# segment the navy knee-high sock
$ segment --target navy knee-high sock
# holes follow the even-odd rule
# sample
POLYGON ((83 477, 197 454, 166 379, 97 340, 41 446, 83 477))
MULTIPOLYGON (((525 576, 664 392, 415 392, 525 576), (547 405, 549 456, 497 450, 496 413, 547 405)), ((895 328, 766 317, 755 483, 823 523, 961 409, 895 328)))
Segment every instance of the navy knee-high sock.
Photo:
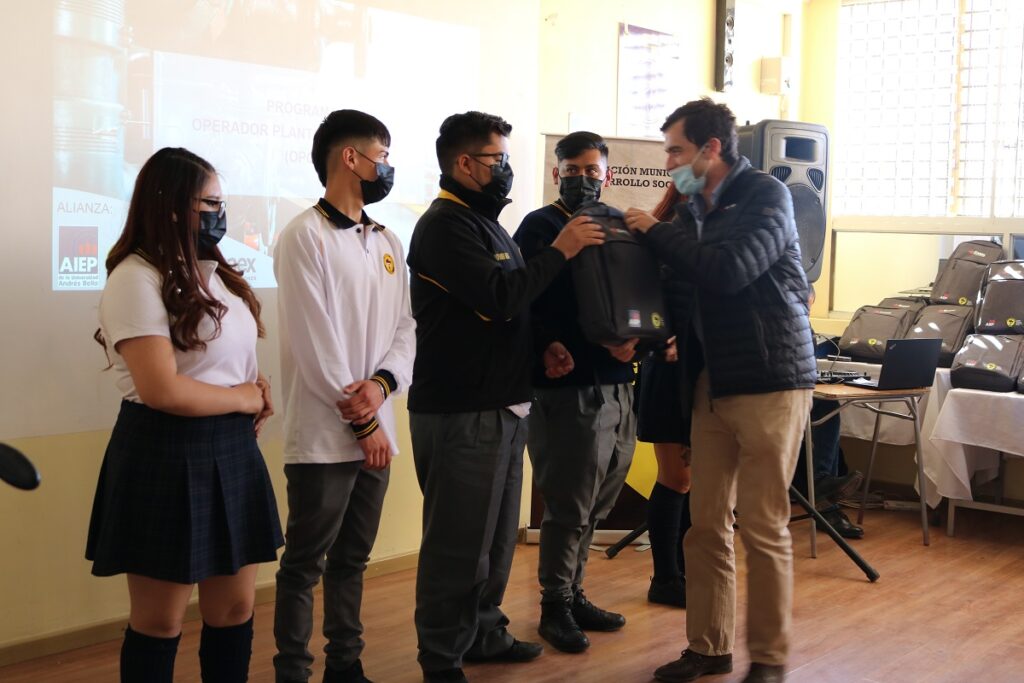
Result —
POLYGON ((253 626, 252 616, 247 622, 234 626, 216 628, 204 623, 202 628, 199 655, 201 670, 202 683, 245 683, 248 679, 249 666, 252 652, 253 626))
POLYGON ((132 630, 130 626, 126 629, 120 655, 120 683, 172 683, 175 659, 181 635, 171 638, 160 638, 145 635, 132 630))
POLYGON ((682 569, 680 565, 681 545, 680 524, 686 496, 656 482, 649 498, 647 507, 648 525, 648 534, 650 538, 655 581, 667 581, 677 579, 682 575, 682 569))
POLYGON ((690 502, 690 493, 680 494, 683 499, 680 509, 679 521, 680 521, 678 540, 676 546, 678 553, 677 560, 680 573, 685 578, 686 573, 685 554, 683 546, 683 541, 687 531, 691 527, 690 502))

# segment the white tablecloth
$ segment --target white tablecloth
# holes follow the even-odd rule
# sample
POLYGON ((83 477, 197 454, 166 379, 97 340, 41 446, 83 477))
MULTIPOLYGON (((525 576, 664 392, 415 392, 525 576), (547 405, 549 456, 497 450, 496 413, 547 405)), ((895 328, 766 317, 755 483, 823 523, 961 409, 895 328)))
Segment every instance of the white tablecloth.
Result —
MULTIPOLYGON (((950 388, 949 369, 941 368, 936 371, 935 380, 930 392, 921 401, 922 421, 921 442, 926 480, 926 501, 933 508, 941 502, 943 485, 950 479, 950 474, 944 463, 944 457, 928 437, 932 433, 942 402, 950 388)), ((859 405, 844 410, 841 414, 841 435, 871 441, 873 434, 876 414, 859 405)), ((914 429, 912 421, 883 416, 880 423, 879 442, 894 445, 914 445, 914 429)), ((866 373, 877 380, 881 368, 879 364, 818 360, 818 370, 849 370, 866 373)), ((892 403, 882 407, 902 413, 907 411, 898 404, 892 403)))
POLYGON ((930 432, 930 443, 939 456, 936 481, 939 493, 945 497, 972 500, 971 483, 981 484, 998 477, 999 463, 999 452, 1024 457, 1024 442, 1020 437, 1019 425, 1024 424, 1024 395, 1013 392, 1003 393, 964 389, 951 389, 944 397, 934 427, 930 432))

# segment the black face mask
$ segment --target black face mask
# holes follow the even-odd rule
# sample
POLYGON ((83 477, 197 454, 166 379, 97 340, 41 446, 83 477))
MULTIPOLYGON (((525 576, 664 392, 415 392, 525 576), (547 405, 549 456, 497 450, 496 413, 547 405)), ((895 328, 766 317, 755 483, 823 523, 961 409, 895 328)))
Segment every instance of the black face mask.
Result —
POLYGON ((492 180, 482 188, 484 192, 500 199, 505 199, 510 192, 513 184, 514 174, 510 165, 507 161, 502 164, 495 164, 491 166, 492 180))
MULTIPOLYGON (((360 179, 361 192, 364 204, 372 204, 383 200, 390 192, 394 183, 394 167, 384 163, 378 162, 374 162, 376 167, 377 177, 375 180, 369 181, 363 179, 356 174, 360 179)), ((369 161, 374 161, 357 150, 358 153, 369 161)))
MULTIPOLYGON (((481 192, 501 200, 505 199, 509 193, 512 187, 514 176, 513 171, 507 159, 501 163, 496 163, 489 166, 492 176, 491 181, 481 187, 481 192)), ((474 156, 470 155, 473 160, 482 165, 486 165, 474 156)))
POLYGON ((226 216, 226 212, 218 211, 199 211, 200 223, 198 237, 198 246, 201 248, 211 249, 217 246, 225 235, 227 229, 226 216))
POLYGON ((601 179, 578 175, 579 176, 559 177, 559 191, 561 200, 570 211, 575 211, 582 205, 599 201, 603 183, 601 179))

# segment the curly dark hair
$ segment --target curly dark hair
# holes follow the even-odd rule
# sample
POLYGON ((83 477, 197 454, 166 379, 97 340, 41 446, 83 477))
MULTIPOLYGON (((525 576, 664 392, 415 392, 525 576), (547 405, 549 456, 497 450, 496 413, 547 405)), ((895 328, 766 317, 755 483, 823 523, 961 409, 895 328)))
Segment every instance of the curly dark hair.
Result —
POLYGON ((713 138, 719 139, 722 147, 721 156, 726 163, 733 164, 738 160, 738 139, 735 116, 725 104, 717 104, 706 96, 701 99, 689 102, 673 111, 666 119, 660 130, 664 133, 670 126, 685 118, 684 130, 686 139, 698 146, 702 146, 713 138))

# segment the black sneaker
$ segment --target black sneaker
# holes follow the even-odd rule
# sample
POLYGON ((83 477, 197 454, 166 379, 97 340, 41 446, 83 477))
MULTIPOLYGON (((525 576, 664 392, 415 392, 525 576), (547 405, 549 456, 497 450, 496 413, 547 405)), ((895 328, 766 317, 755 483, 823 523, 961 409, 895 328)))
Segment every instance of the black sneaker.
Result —
POLYGON ((343 670, 336 670, 326 667, 324 672, 323 683, 372 683, 372 681, 365 676, 362 668, 361 661, 357 660, 343 670))
POLYGON ((428 672, 424 671, 424 679, 425 683, 470 683, 461 668, 450 669, 428 672))
POLYGON ((677 660, 658 668, 654 673, 655 678, 666 683, 688 683, 702 676, 732 673, 732 655, 706 656, 686 649, 677 660))
POLYGON ((563 652, 572 653, 579 653, 585 651, 590 645, 590 641, 575 620, 568 602, 557 602, 555 603, 541 603, 542 611, 538 633, 555 648, 563 652))
POLYGON ((652 577, 647 597, 648 602, 675 607, 682 608, 686 608, 686 587, 685 580, 681 576, 666 580, 662 580, 652 577))
POLYGON ((493 662, 522 663, 531 661, 543 654, 543 647, 538 643, 514 640, 512 645, 506 650, 497 654, 484 657, 472 655, 468 653, 462 659, 467 662, 493 662))
POLYGON ((571 610, 572 615, 579 627, 584 630, 609 632, 619 630, 625 625, 626 619, 620 614, 601 609, 587 600, 582 589, 574 594, 571 610))

